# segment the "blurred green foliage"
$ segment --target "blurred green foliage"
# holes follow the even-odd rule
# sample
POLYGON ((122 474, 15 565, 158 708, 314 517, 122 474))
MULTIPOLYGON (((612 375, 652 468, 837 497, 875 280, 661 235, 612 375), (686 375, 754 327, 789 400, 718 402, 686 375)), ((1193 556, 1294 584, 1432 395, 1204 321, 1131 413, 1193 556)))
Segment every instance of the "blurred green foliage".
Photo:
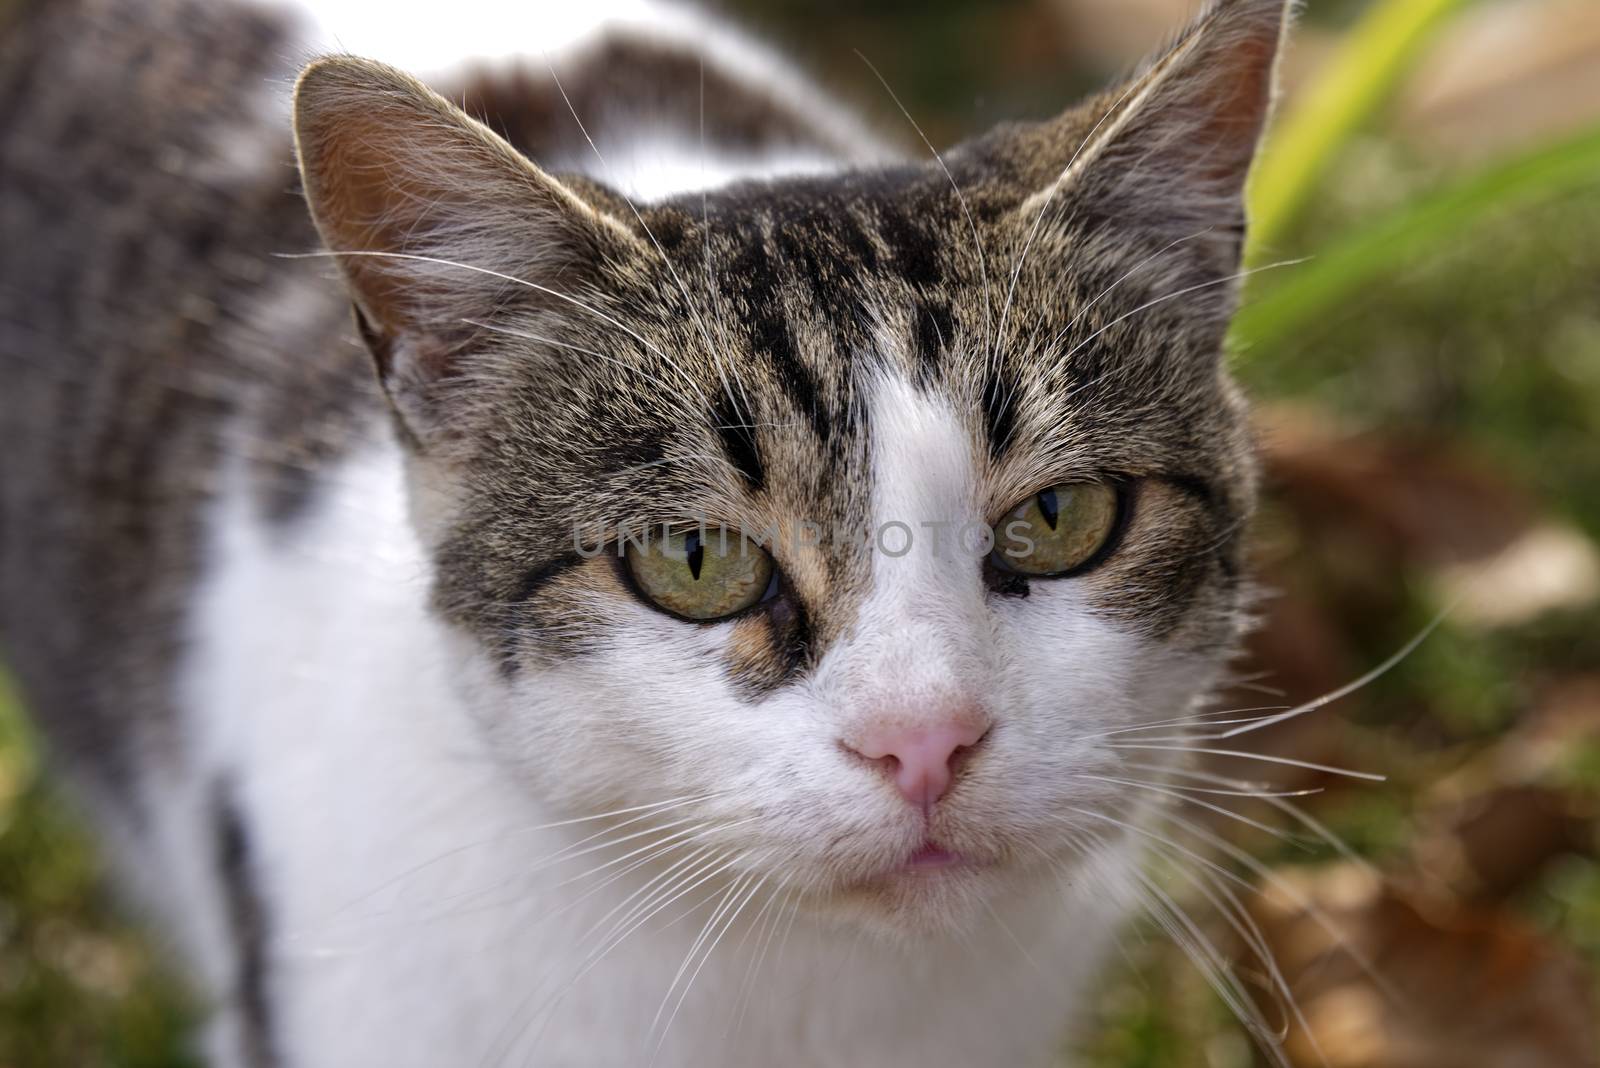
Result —
MULTIPOLYGON (((1302 398, 1358 427, 1397 427, 1454 438, 1489 459, 1517 484, 1529 488, 1542 503, 1579 523, 1594 535, 1600 528, 1600 355, 1600 185, 1486 219, 1439 242, 1427 258, 1397 260, 1394 272, 1375 278, 1242 362, 1241 373, 1258 394, 1302 398)), ((1362 183, 1406 183, 1420 165, 1402 149, 1369 140, 1354 147, 1341 198, 1328 200, 1306 227, 1306 247, 1315 248, 1321 233, 1331 242, 1363 220, 1349 220, 1362 183)))
MULTIPOLYGON (((1521 208, 1538 207, 1578 189, 1590 195, 1600 182, 1600 131, 1594 131, 1491 166, 1462 179, 1450 180, 1372 221, 1354 220, 1346 233, 1330 236, 1308 263, 1276 279, 1260 275, 1252 298, 1235 322, 1234 340, 1249 356, 1275 354, 1297 334, 1340 312, 1368 288, 1389 282, 1473 240, 1487 236, 1496 218, 1521 208)), ((1262 237, 1255 258, 1264 258, 1260 247, 1274 239, 1262 237)))
POLYGON ((1438 27, 1468 0, 1386 0, 1371 4, 1349 30, 1335 54, 1327 60, 1315 81, 1300 94, 1293 107, 1278 117, 1271 135, 1271 151, 1264 153, 1252 178, 1250 194, 1254 251, 1273 248, 1294 223, 1305 203, 1312 197, 1341 148, 1381 110, 1438 27))
POLYGON ((75 815, 39 778, 35 749, 13 696, 0 676, 0 1066, 11 1068, 182 1068, 193 1063, 186 1052, 188 1015, 182 997, 163 969, 160 958, 113 902, 99 856, 75 815))

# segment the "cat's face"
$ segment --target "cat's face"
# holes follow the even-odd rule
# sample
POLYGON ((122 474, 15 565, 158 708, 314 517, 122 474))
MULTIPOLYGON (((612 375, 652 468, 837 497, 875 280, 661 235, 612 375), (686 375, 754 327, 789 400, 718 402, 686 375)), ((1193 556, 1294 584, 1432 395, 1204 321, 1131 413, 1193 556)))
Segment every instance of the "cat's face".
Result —
POLYGON ((1123 727, 1181 717, 1215 680, 1240 628, 1240 533, 1254 497, 1245 419, 1218 361, 1239 256, 1239 188, 1267 103, 1272 51, 1282 18, 1275 3, 1228 5, 1135 83, 1045 125, 1004 128, 929 165, 740 187, 637 209, 589 181, 557 183, 399 75, 349 60, 316 67, 302 85, 298 120, 308 193, 330 246, 444 259, 347 258, 367 333, 411 444, 416 522, 436 558, 435 594, 481 726, 535 792, 574 815, 628 809, 677 845, 662 858, 797 888, 818 905, 893 931, 957 922, 1019 880, 1054 876, 1143 805, 1126 763, 1163 764, 1171 751, 1113 748, 1123 727), (427 205, 429 219, 405 218, 395 205, 427 205))

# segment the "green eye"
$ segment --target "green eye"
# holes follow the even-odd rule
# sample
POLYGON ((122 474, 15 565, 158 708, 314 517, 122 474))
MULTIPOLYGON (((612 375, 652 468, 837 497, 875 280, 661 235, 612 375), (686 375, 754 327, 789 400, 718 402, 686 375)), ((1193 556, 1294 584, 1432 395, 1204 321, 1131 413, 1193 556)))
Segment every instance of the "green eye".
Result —
POLYGON ((1116 527, 1119 511, 1118 490, 1104 482, 1061 483, 1031 497, 1011 510, 997 525, 991 560, 1001 570, 1032 576, 1050 577, 1069 574, 1092 560, 1106 545, 1116 527))
POLYGON ((739 612, 759 602, 771 586, 775 567, 769 554, 737 531, 719 527, 707 527, 662 535, 656 533, 644 542, 624 541, 623 558, 636 585, 645 597, 666 612, 695 621, 717 620, 739 612))

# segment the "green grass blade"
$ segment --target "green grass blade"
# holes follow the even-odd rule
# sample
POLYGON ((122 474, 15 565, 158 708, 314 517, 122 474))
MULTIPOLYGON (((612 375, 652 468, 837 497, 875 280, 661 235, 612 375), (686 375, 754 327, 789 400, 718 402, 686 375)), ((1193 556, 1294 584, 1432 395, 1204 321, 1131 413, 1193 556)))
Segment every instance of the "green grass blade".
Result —
POLYGON ((1487 216, 1556 197, 1592 185, 1600 185, 1600 128, 1490 167, 1426 195, 1319 252, 1310 261, 1286 274, 1281 282, 1249 300, 1235 321, 1232 339, 1242 358, 1280 345, 1295 332, 1341 306, 1364 287, 1466 240, 1487 216))
POLYGON ((1335 155, 1384 105, 1442 22, 1472 0, 1380 0, 1355 24, 1314 82, 1307 87, 1294 106, 1275 123, 1250 182, 1251 261, 1273 253, 1335 155))

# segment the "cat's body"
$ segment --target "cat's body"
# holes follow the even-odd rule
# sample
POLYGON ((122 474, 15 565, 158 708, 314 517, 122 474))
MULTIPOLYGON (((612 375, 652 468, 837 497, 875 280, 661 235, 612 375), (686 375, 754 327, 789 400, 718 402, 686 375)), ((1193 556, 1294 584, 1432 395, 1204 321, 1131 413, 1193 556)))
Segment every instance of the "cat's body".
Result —
POLYGON ((578 191, 521 166, 444 110, 389 146, 389 115, 444 106, 381 67, 323 66, 305 80, 298 117, 302 163, 324 239, 403 228, 412 291, 454 305, 444 320, 392 303, 394 276, 347 257, 369 355, 329 258, 277 258, 316 247, 272 87, 301 47, 277 17, 191 0, 131 4, 27 4, 0 50, 5 251, 1 254, 0 551, 5 649, 60 758, 83 786, 121 863, 169 923, 213 1010, 204 1045, 217 1066, 796 1065, 929 1068, 1048 1064, 1136 886, 1142 796, 1117 788, 1108 732, 1183 716, 1215 681, 1239 628, 1238 533, 1252 484, 1238 404, 1214 362, 1237 260, 1236 178, 1259 130, 1282 11, 1239 0, 1144 77, 1053 124, 1003 129, 936 162, 872 166, 893 155, 837 110, 746 61, 621 38, 560 68, 581 131, 541 66, 445 79, 487 123, 578 191), (783 591, 727 623, 689 623, 649 609, 616 564, 573 551, 604 524, 707 516, 747 531, 815 522, 840 539, 776 550, 783 591), (1097 477, 1126 487, 1111 558, 1081 578, 982 577, 972 557, 862 549, 884 527, 986 522, 1044 486, 1097 477), (1226 32, 1259 51, 1218 106, 1254 114, 1242 131, 1184 116, 1218 139, 1182 160, 1227 188, 1142 214, 1091 163, 1162 151, 1163 138, 1133 144, 1170 75, 1226 32), (932 710, 967 725, 938 789, 908 807, 893 786, 914 760, 863 738, 932 710), (367 211, 373 176, 425 184, 460 166, 437 190, 367 211), (540 250, 576 242, 548 271, 509 244, 525 224, 540 250), (451 199, 483 179, 492 232, 451 199), (1070 171, 1073 213, 1038 225, 1070 171), (416 157, 349 166, 372 145, 416 157))

